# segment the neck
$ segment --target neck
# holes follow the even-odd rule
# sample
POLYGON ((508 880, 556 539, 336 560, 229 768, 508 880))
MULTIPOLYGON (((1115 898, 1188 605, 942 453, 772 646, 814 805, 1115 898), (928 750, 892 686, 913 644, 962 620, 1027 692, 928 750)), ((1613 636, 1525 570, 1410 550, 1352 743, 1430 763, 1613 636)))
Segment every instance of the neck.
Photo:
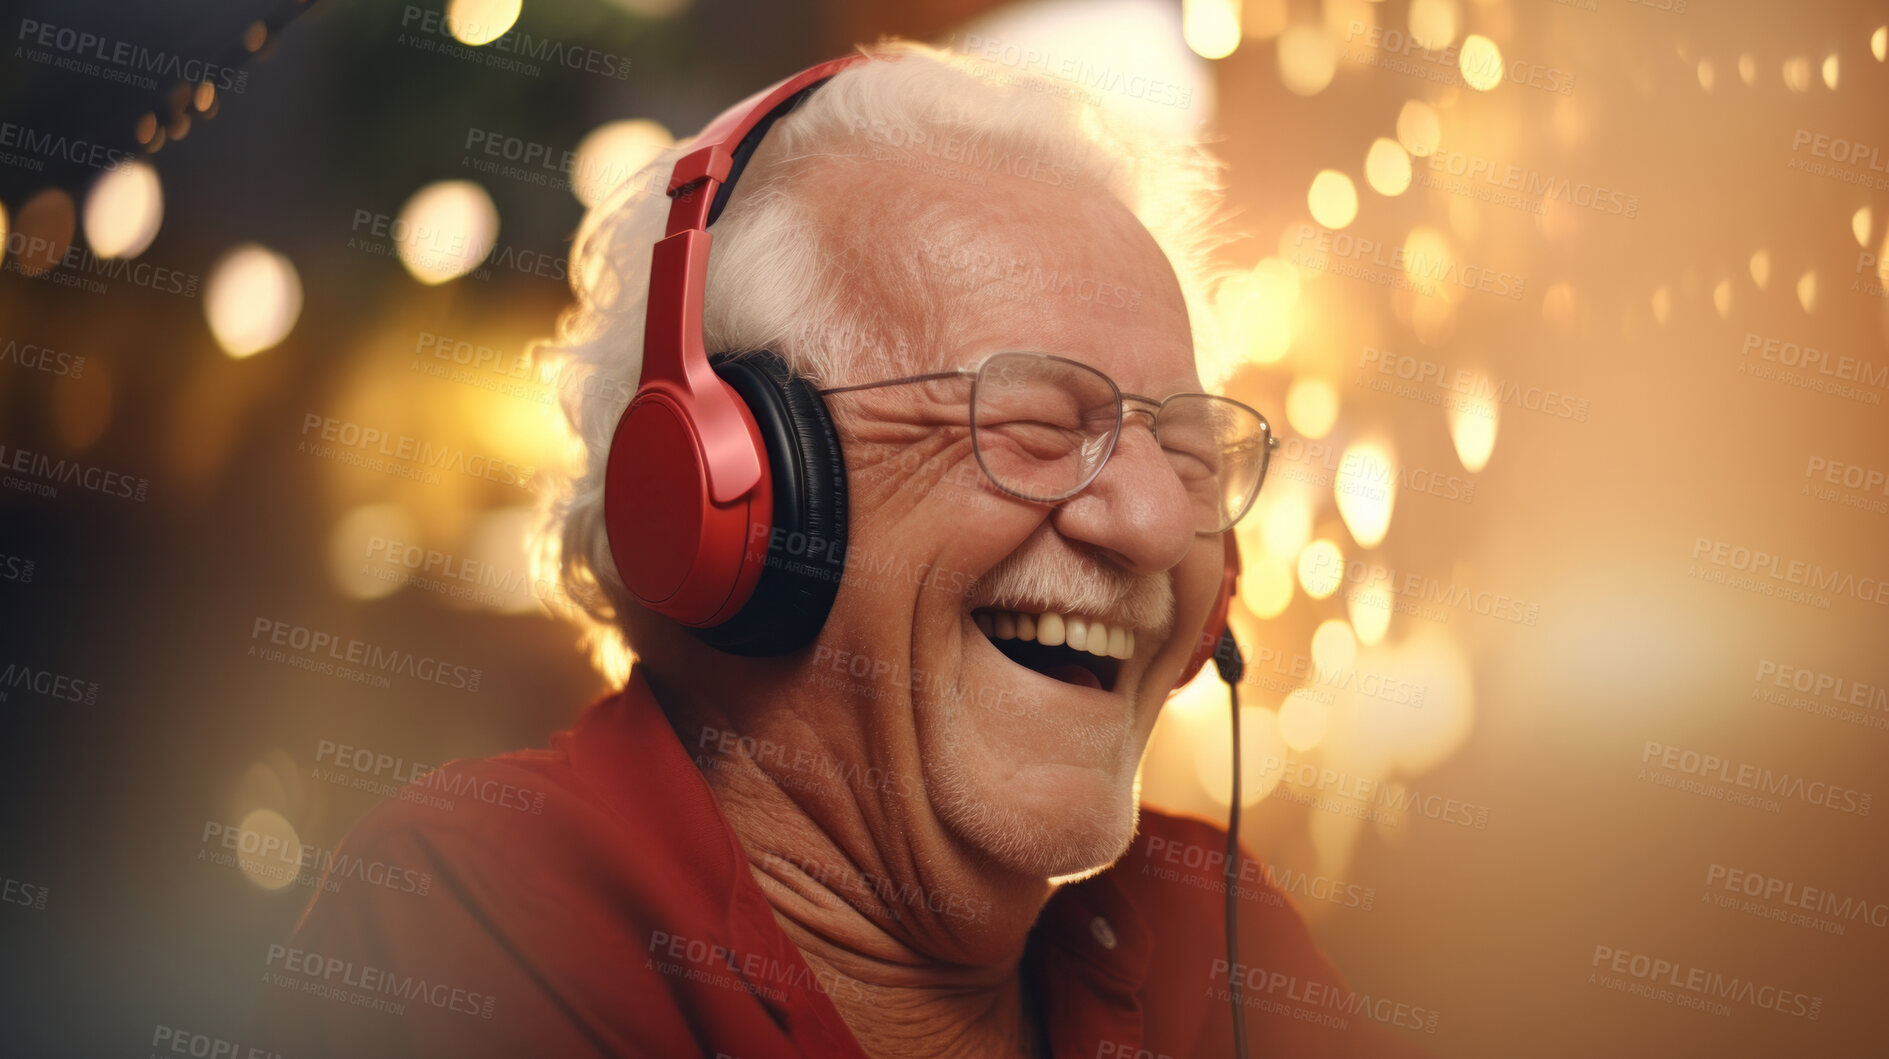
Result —
POLYGON ((914 764, 906 780, 897 766, 870 771, 837 767, 841 760, 858 761, 829 739, 816 740, 807 719, 820 703, 776 703, 741 725, 715 704, 743 699, 715 693, 697 694, 652 680, 652 686, 707 780, 783 930, 797 946, 865 1052, 874 1056, 1035 1056, 1040 1033, 1018 968, 1030 929, 1053 889, 1048 882, 992 870, 928 816, 914 823, 925 794, 914 764))

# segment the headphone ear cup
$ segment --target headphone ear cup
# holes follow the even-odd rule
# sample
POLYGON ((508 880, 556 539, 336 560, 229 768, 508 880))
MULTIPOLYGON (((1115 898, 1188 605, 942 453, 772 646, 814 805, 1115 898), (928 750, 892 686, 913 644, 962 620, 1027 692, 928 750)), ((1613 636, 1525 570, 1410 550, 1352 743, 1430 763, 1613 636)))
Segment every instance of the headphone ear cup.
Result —
POLYGON ((702 641, 733 654, 754 657, 785 655, 813 641, 829 613, 844 575, 848 524, 847 482, 839 438, 821 396, 774 352, 762 351, 711 357, 714 372, 746 402, 766 447, 772 485, 773 526, 764 566, 750 600, 729 620, 713 627, 689 629, 702 641))

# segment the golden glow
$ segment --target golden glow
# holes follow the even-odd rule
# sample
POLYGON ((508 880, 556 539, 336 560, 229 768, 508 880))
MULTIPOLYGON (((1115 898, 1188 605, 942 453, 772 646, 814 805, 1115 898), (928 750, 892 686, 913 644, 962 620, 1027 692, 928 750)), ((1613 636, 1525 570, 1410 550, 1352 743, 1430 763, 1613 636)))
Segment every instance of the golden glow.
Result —
POLYGON ((58 266, 70 247, 76 229, 76 211, 71 196, 58 188, 48 188, 35 193, 21 208, 14 220, 14 232, 8 236, 8 246, 17 250, 13 257, 20 272, 28 276, 37 276, 58 266))
POLYGON ((115 404, 111 370, 102 359, 89 359, 84 366, 83 373, 70 378, 63 385, 53 388, 50 402, 58 437, 67 448, 74 451, 84 450, 97 442, 110 422, 115 404))
POLYGON ((585 136, 576 149, 571 185, 574 196, 586 207, 594 206, 625 180, 634 175, 674 142, 672 134, 659 123, 644 118, 605 123, 585 136))
POLYGON ((1259 514, 1259 533, 1265 554, 1272 556, 1296 556, 1311 540, 1315 514, 1305 500, 1297 493, 1282 493, 1274 495, 1259 514))
POLYGON ((1311 653, 1318 672, 1327 676, 1348 670, 1355 664, 1358 647, 1358 641, 1346 620, 1333 618, 1323 621, 1314 632, 1311 641, 1311 653))
POLYGON ((1335 170, 1322 170, 1314 177, 1308 192, 1308 205, 1313 218, 1326 228, 1340 229, 1350 224, 1356 217, 1358 204, 1355 186, 1348 176, 1335 170))
POLYGON ((398 255, 410 273, 421 282, 432 286, 458 277, 477 267, 493 249, 499 228, 498 212, 489 195, 478 184, 462 180, 436 182, 420 189, 404 203, 394 227, 398 255))
POLYGON ((1440 119, 1435 109, 1423 101, 1413 99, 1405 102, 1398 116, 1396 127, 1397 139, 1412 156, 1425 157, 1433 155, 1440 141, 1440 119))
POLYGON ((1749 261, 1749 271, 1755 285, 1761 290, 1767 287, 1770 274, 1770 259, 1767 251, 1761 250, 1752 255, 1749 261))
POLYGON ((1756 83, 1757 69, 1754 57, 1747 53, 1739 55, 1738 64, 1738 69, 1741 81, 1748 87, 1756 83))
MULTIPOLYGON (((1406 273, 1414 278, 1430 282, 1426 277, 1445 276, 1454 273, 1454 258, 1448 238, 1441 232, 1428 226, 1419 226, 1412 229, 1405 240, 1403 265, 1406 273)), ((1435 297, 1423 297, 1419 302, 1454 302, 1463 296, 1462 285, 1454 283, 1436 283, 1435 297)))
POLYGON ((1458 9, 1455 0, 1412 0, 1409 8, 1408 21, 1410 35, 1419 45, 1432 51, 1440 51, 1454 39, 1458 25, 1458 9))
POLYGON ((1668 286, 1662 285, 1653 292, 1650 303, 1651 309, 1656 321, 1663 325, 1670 319, 1672 304, 1672 293, 1668 286))
POLYGON ((1279 36, 1277 46, 1279 75, 1283 86, 1296 95, 1315 96, 1329 85, 1336 71, 1337 53, 1332 40, 1323 29, 1315 25, 1298 25, 1286 30, 1279 36))
POLYGON ((1811 83, 1811 65, 1808 59, 1800 56, 1787 60, 1782 66, 1782 77, 1785 83, 1792 91, 1800 93, 1807 92, 1811 83))
POLYGON ((1563 335, 1570 335, 1574 332, 1575 316, 1575 292, 1569 283, 1562 281, 1551 285, 1543 297, 1542 310, 1543 319, 1563 335))
POLYGON ((1343 578, 1344 557, 1335 543, 1327 539, 1319 539, 1311 543, 1300 553, 1297 566, 1300 585, 1312 599, 1327 599, 1339 588, 1343 578))
POLYGON ((1334 426, 1339 410, 1340 397, 1336 387, 1327 380, 1313 377, 1302 377, 1295 380, 1288 391, 1285 404, 1288 421, 1296 431, 1309 438, 1322 438, 1334 426))
POLYGON ((1871 53, 1877 61, 1882 62, 1889 56, 1889 25, 1880 26, 1871 34, 1870 41, 1871 53))
POLYGON ((484 45, 504 35, 516 22, 521 12, 522 0, 451 0, 446 13, 447 26, 453 37, 462 43, 473 46, 484 45))
POLYGON ((1393 606, 1390 592, 1381 579, 1375 579, 1347 594, 1347 609, 1355 636, 1362 645, 1371 646, 1381 643, 1388 630, 1393 606))
POLYGON ((1397 196, 1409 187, 1412 177, 1412 167, 1410 157, 1397 141, 1389 138, 1377 138, 1368 151, 1365 163, 1366 180, 1375 191, 1387 196, 1397 196))
POLYGON ((1504 72, 1503 58, 1500 48, 1493 40, 1478 34, 1470 34, 1464 41, 1459 51, 1459 65, 1465 84, 1478 91, 1491 91, 1502 83, 1504 72))
POLYGON ((1460 462, 1466 470, 1475 473, 1482 471, 1491 457, 1497 435, 1499 422, 1499 406, 1489 397, 1477 395, 1464 395, 1462 401, 1452 403, 1446 411, 1451 437, 1460 462))
POLYGON ((1825 58, 1821 67, 1821 77, 1827 88, 1833 91, 1837 89, 1839 81, 1840 70, 1839 57, 1833 53, 1825 58))
MULTIPOLYGON (((1282 357, 1290 346, 1291 332, 1289 313, 1290 303, 1279 296, 1283 288, 1275 281, 1252 272, 1231 276, 1222 283, 1216 294, 1216 305, 1223 325, 1231 336, 1233 346, 1243 358, 1255 363, 1273 363, 1282 357)), ((1296 276, 1290 292, 1296 297, 1296 276)))
POLYGON ((1706 92, 1711 92, 1715 86, 1716 76, 1714 64, 1708 59, 1701 59, 1697 66, 1697 78, 1700 85, 1706 92))
POLYGON ((420 526, 406 509, 395 503, 376 503, 356 507, 337 520, 329 535, 327 552, 329 581, 343 595, 351 599, 368 600, 383 598, 399 591, 412 571, 403 561, 406 547, 422 546, 420 526))
POLYGON ((1805 273, 1800 277, 1795 287, 1796 296, 1805 312, 1810 313, 1814 311, 1817 299, 1818 290, 1816 272, 1812 270, 1805 273))
POLYGON ((1395 503, 1395 493, 1399 472, 1393 453, 1385 445, 1364 440, 1347 447, 1334 480, 1333 489, 1338 510, 1354 540, 1365 549, 1381 544, 1387 534, 1395 503))
POLYGON ((237 848, 234 853, 238 865, 253 884, 266 891, 277 891, 294 883, 301 870, 302 845, 295 828, 279 813, 271 809, 259 808, 248 813, 241 822, 237 848))
MULTIPOLYGON (((524 578, 531 564, 526 546, 535 513, 533 507, 520 505, 482 512, 471 528, 467 554, 485 570, 494 571, 508 586, 516 577, 524 578)), ((523 591, 512 591, 494 587, 480 594, 470 602, 505 613, 531 613, 539 610, 539 603, 530 590, 528 581, 523 591)))
POLYGON ((1224 58, 1236 51, 1241 39, 1240 0, 1182 0, 1182 28, 1184 41, 1197 54, 1206 59, 1215 60, 1224 58))
POLYGON ((1303 753, 1316 747, 1325 737, 1329 729, 1329 713, 1327 705, 1317 698, 1317 693, 1311 689, 1301 688, 1287 695, 1280 708, 1277 723, 1281 738, 1292 750, 1303 753))
POLYGON ((1730 280, 1726 279, 1719 282, 1713 289, 1713 300, 1714 308, 1722 318, 1728 319, 1732 306, 1733 286, 1730 280))
POLYGON ((84 212, 84 231, 94 253, 103 258, 135 257, 142 253, 156 236, 163 218, 163 195, 157 172, 147 161, 131 160, 105 171, 93 185, 87 199, 84 212))
POLYGON ((9 238, 8 216, 4 203, 0 203, 0 262, 4 262, 9 238))
POLYGON ((1257 40, 1271 39, 1279 35, 1286 25, 1289 14, 1287 0, 1247 0, 1242 6, 1241 29, 1245 37, 1257 40))
POLYGON ((1869 206, 1863 206, 1852 215, 1852 232, 1859 245, 1867 248, 1872 226, 1872 214, 1869 206))
POLYGON ((1294 586, 1292 567, 1288 561, 1268 556, 1261 561, 1244 568, 1239 579, 1239 592, 1242 603, 1256 616, 1262 619, 1270 619, 1284 612, 1293 600, 1294 586))
MULTIPOLYGON (((1286 744, 1281 736, 1277 716, 1270 710, 1244 705, 1241 709, 1241 804, 1245 807, 1256 805, 1270 795, 1283 776, 1283 769, 1266 769, 1267 760, 1279 761, 1285 756, 1286 744)), ((1229 718, 1223 687, 1217 679, 1211 679, 1201 696, 1209 701, 1197 729, 1201 737, 1193 740, 1196 776, 1203 789, 1219 808, 1224 809, 1229 803, 1232 763, 1229 751, 1229 718)), ((1194 685, 1190 684, 1176 699, 1189 695, 1194 685)), ((1213 675, 1209 668, 1201 676, 1210 679, 1213 675)))
POLYGON ((295 266, 284 256, 252 242, 230 249, 212 266, 204 294, 204 310, 212 332, 224 352, 234 359, 245 358, 275 345, 284 339, 297 321, 303 302, 302 288, 295 266))

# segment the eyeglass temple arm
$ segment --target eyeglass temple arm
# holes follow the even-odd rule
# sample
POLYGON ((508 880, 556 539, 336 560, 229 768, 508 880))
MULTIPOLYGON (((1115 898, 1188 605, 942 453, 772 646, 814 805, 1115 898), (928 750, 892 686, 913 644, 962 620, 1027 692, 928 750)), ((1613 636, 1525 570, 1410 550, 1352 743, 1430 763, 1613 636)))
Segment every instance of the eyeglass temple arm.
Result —
POLYGON ((820 389, 816 391, 819 395, 824 396, 833 394, 956 378, 974 376, 976 372, 961 369, 960 370, 937 372, 866 383, 820 389))

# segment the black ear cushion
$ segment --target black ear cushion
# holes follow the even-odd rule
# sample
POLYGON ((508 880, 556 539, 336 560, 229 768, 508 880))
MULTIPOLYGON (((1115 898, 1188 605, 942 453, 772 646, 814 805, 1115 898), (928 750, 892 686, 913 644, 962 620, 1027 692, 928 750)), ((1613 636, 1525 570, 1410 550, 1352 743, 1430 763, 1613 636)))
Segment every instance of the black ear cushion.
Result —
POLYGON ((805 379, 794 377, 783 359, 770 351, 713 356, 712 367, 746 402, 766 443, 773 491, 773 530, 767 560, 751 599, 732 619, 711 628, 690 630, 701 640, 730 653, 753 657, 784 655, 813 641, 829 613, 844 574, 848 520, 846 474, 838 436, 822 398, 805 379))

